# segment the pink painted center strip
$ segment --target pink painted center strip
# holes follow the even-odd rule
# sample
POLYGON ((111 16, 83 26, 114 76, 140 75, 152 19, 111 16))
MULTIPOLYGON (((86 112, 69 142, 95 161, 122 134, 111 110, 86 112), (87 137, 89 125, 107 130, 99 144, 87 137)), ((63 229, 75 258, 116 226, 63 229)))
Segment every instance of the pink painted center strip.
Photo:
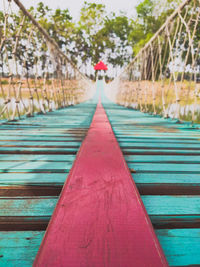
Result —
POLYGON ((106 114, 100 102, 96 110, 89 132, 82 145, 72 169, 66 182, 42 243, 33 266, 72 267, 94 267, 98 266, 121 267, 151 267, 168 266, 166 260, 149 219, 125 161, 106 114))

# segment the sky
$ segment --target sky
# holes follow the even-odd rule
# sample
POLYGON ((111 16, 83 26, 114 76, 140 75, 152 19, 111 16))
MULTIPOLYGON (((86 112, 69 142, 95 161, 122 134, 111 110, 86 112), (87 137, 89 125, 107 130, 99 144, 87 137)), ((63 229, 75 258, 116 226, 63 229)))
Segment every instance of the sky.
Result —
MULTIPOLYGON (((79 17, 79 13, 82 6, 83 6, 84 0, 33 0, 35 1, 29 0, 21 0, 22 4, 27 8, 33 5, 35 6, 38 3, 42 1, 43 2, 51 8, 54 9, 59 8, 63 9, 68 8, 73 18, 78 19, 79 17)), ((128 16, 134 16, 135 12, 134 7, 141 1, 139 0, 97 0, 91 1, 93 0, 89 0, 86 2, 92 2, 104 4, 106 5, 106 9, 108 12, 112 11, 118 13, 119 13, 120 10, 123 11, 127 12, 128 16)))

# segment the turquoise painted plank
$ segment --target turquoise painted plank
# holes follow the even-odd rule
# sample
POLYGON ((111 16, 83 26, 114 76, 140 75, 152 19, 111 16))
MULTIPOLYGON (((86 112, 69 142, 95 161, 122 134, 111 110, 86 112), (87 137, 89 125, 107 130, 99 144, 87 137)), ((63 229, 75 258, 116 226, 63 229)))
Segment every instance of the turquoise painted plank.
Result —
MULTIPOLYGON (((87 124, 83 124, 80 120, 73 123, 70 122, 72 121, 65 120, 59 121, 59 118, 57 118, 53 120, 55 121, 50 121, 42 123, 37 123, 39 124, 32 125, 28 123, 27 124, 17 123, 19 122, 13 123, 8 123, 4 125, 1 125, 1 129, 4 130, 6 130, 10 128, 8 127, 12 127, 14 130, 20 128, 21 131, 22 127, 24 131, 29 130, 27 131, 33 130, 35 131, 40 130, 41 126, 44 130, 48 130, 46 131, 53 129, 55 130, 55 128, 62 130, 63 129, 76 128, 80 129, 84 128, 87 124)), ((71 120, 74 120, 72 117, 71 120)))
POLYGON ((140 133, 143 135, 139 136, 140 137, 148 137, 150 138, 159 136, 158 137, 164 136, 162 137, 167 138, 171 137, 174 138, 180 137, 179 136, 183 138, 184 137, 190 135, 190 138, 196 138, 199 136, 199 132, 197 130, 193 131, 190 131, 181 129, 177 129, 176 126, 173 128, 168 128, 163 125, 159 126, 160 128, 160 130, 158 131, 154 130, 154 124, 156 123, 150 123, 144 127, 137 122, 136 122, 134 126, 130 125, 133 124, 131 121, 129 126, 128 124, 122 124, 118 125, 114 123, 111 121, 112 124, 115 132, 118 135, 122 134, 123 135, 125 134, 130 137, 138 137, 136 134, 136 133, 140 133), (148 136, 145 134, 149 133, 150 135, 148 136), (155 136, 153 135, 154 133, 155 135, 155 136))
POLYGON ((81 142, 43 142, 45 141, 41 142, 31 141, 22 142, 24 141, 19 142, 11 141, 10 142, 6 141, 7 142, 3 141, 0 141, 0 148, 1 150, 1 146, 11 146, 15 147, 22 146, 53 146, 59 147, 76 146, 80 146, 81 142))
POLYGON ((162 138, 144 138, 134 137, 136 138, 126 136, 122 137, 117 136, 117 138, 119 142, 136 143, 149 143, 153 144, 156 143, 169 144, 173 143, 180 144, 195 144, 199 145, 199 140, 198 138, 190 140, 190 137, 182 139, 180 138, 173 139, 173 138, 166 139, 162 138))
POLYGON ((186 149, 188 148, 193 149, 200 150, 200 143, 198 144, 189 144, 185 143, 185 144, 176 143, 172 143, 168 144, 160 142, 156 143, 151 143, 147 142, 139 143, 123 142, 119 142, 120 147, 135 148, 135 147, 140 148, 140 147, 145 148, 143 147, 147 148, 151 147, 156 148, 165 148, 170 149, 168 148, 179 149, 186 149))
POLYGON ((46 197, 42 196, 41 197, 37 197, 33 196, 35 197, 0 197, 0 208, 1 206, 0 212, 0 216, 51 216, 52 214, 58 199, 58 197, 54 197, 50 196, 46 197))
MULTIPOLYGON (((176 135, 191 134, 191 137, 199 133, 198 129, 189 128, 185 127, 183 123, 183 127, 180 127, 176 124, 172 122, 170 124, 158 123, 157 124, 157 120, 152 121, 148 119, 148 122, 143 120, 143 118, 139 118, 137 121, 131 120, 128 122, 124 120, 123 119, 123 123, 118 123, 117 124, 115 120, 110 119, 111 122, 114 127, 120 127, 117 131, 129 132, 131 128, 132 130, 133 128, 133 132, 140 132, 138 131, 144 132, 148 132, 152 133, 154 132, 159 135, 162 134, 165 136, 174 134, 174 138, 176 135)), ((129 116, 127 113, 127 116, 133 117, 134 115, 135 114, 130 114, 129 116)), ((110 116, 110 114, 107 115, 110 116)), ((118 120, 120 119, 119 117, 118 120)))
MULTIPOLYGON (((42 127, 45 129, 58 128, 62 129, 67 128, 84 128, 85 125, 87 125, 87 121, 84 121, 84 120, 87 115, 90 119, 92 117, 88 114, 83 114, 85 115, 78 118, 80 119, 75 118, 75 117, 67 116, 72 118, 68 119, 64 118, 61 119, 60 117, 54 117, 53 119, 49 118, 47 118, 47 116, 45 121, 40 121, 36 120, 35 122, 29 121, 27 120, 8 123, 1 125, 2 130, 3 129, 6 129, 11 126, 12 126, 13 129, 22 128, 29 130, 31 129, 36 130, 40 127, 42 127)), ((76 114, 76 117, 78 117, 79 115, 80 114, 76 114)), ((78 111, 81 112, 81 110, 78 111)))
POLYGON ((14 162, 16 161, 10 162, 1 162, 0 160, 0 172, 11 171, 26 171, 33 170, 31 171, 38 170, 63 170, 63 169, 68 171, 71 169, 72 165, 73 162, 51 162, 39 161, 35 161, 29 162, 31 161, 25 162, 14 162))
POLYGON ((8 161, 6 162, 16 161, 14 162, 19 161, 23 162, 29 161, 29 162, 33 161, 38 162, 42 161, 43 162, 72 162, 75 160, 76 156, 76 155, 40 155, 18 154, 17 155, 13 154, 14 155, 8 154, 0 154, 0 163, 3 162, 8 161))
POLYGON ((10 232, 1 231, 0 234, 0 266, 3 267, 31 267, 40 245, 43 237, 44 235, 44 231, 22 231, 18 232, 14 231, 10 232))
POLYGON ((128 165, 130 169, 134 169, 137 172, 143 172, 141 171, 149 172, 147 171, 156 172, 162 172, 162 171, 170 173, 171 172, 182 172, 199 173, 200 175, 200 164, 181 164, 173 163, 175 164, 161 163, 128 163, 128 165))
POLYGON ((140 127, 137 129, 143 129, 141 128, 147 129, 152 123, 153 125, 151 129, 157 132, 160 132, 165 129, 171 132, 173 132, 172 131, 177 133, 180 131, 189 131, 191 132, 198 131, 198 128, 195 129, 195 128, 188 124, 184 123, 178 124, 180 123, 176 123, 176 120, 170 120, 166 121, 165 119, 157 117, 150 116, 146 116, 142 113, 138 114, 133 110, 129 112, 128 113, 126 108, 125 108, 119 111, 110 109, 106 107, 105 106, 107 114, 111 117, 110 120, 114 125, 121 125, 122 127, 126 126, 133 127, 133 128, 138 125, 140 127))
POLYGON ((163 155, 154 155, 153 157, 149 155, 141 155, 143 156, 137 155, 124 155, 126 162, 131 163, 138 163, 142 162, 151 163, 157 162, 155 163, 163 163, 168 162, 173 163, 171 162, 178 163, 200 163, 200 156, 183 156, 163 155))
POLYGON ((133 154, 144 153, 149 154, 154 153, 167 155, 168 154, 176 154, 185 155, 183 154, 192 155, 200 155, 200 150, 185 150, 169 149, 152 149, 150 148, 146 149, 126 148, 122 148, 122 151, 126 153, 133 154))
POLYGON ((142 200, 149 215, 188 215, 188 214, 192 215, 196 215, 196 214, 200 215, 200 196, 142 196, 142 200))
POLYGON ((0 138, 1 143, 3 141, 7 142, 9 141, 18 142, 25 141, 23 142, 32 141, 39 142, 43 141, 48 142, 74 142, 79 141, 81 142, 83 138, 81 137, 76 137, 64 135, 56 136, 42 135, 44 136, 25 135, 27 136, 18 136, 12 135, 14 136, 1 135, 0 138), (58 138, 59 136, 59 140, 58 138))
POLYGON ((139 131, 130 130, 129 132, 121 131, 117 131, 114 126, 113 129, 116 137, 124 137, 128 136, 136 138, 139 136, 141 138, 160 138, 167 139, 165 138, 171 139, 169 138, 184 139, 189 138, 189 139, 193 138, 198 139, 200 138, 200 134, 196 133, 189 136, 189 133, 183 133, 179 135, 171 134, 170 133, 166 134, 160 133, 160 134, 153 132, 149 131, 145 132, 139 131))
POLYGON ((159 240, 166 256, 170 266, 177 266, 200 265, 200 229, 165 229, 163 230, 156 230, 156 233, 159 240))
POLYGON ((12 174, 17 173, 41 173, 39 174, 44 175, 44 173, 68 173, 70 169, 2 169, 1 171, 0 169, 0 173, 8 173, 12 174))
MULTIPOLYGON (((41 123, 38 121, 36 121, 36 124, 31 125, 29 121, 27 124, 26 120, 24 124, 22 121, 18 122, 8 123, 0 126, 2 130, 7 130, 11 128, 11 127, 14 129, 18 129, 26 131, 37 131, 41 129, 39 128, 43 128, 44 131, 48 131, 52 130, 55 131, 55 129, 61 130, 64 129, 72 129, 72 128, 76 129, 81 130, 88 125, 87 122, 83 123, 83 121, 87 115, 86 113, 85 116, 80 118, 79 120, 73 123, 71 122, 75 119, 71 117, 70 120, 65 120, 67 119, 62 120, 61 121, 59 117, 55 117, 54 120, 50 120, 47 118, 45 119, 47 120, 41 123)), ((75 115, 78 116, 79 114, 75 115)), ((89 116, 88 116, 89 118, 91 117, 89 116)))
MULTIPOLYGON (((120 133, 125 134, 126 132, 126 134, 130 133, 131 135, 137 132, 140 132, 145 134, 148 132, 152 134, 154 133, 159 136, 162 135, 165 137, 172 136, 174 137, 172 138, 176 138, 177 136, 190 135, 190 138, 192 138, 199 135, 200 133, 200 131, 197 129, 185 129, 187 130, 177 128, 177 125, 172 123, 173 127, 169 128, 162 124, 158 126, 159 131, 158 131, 155 129, 156 121, 152 122, 149 122, 149 123, 145 125, 141 125, 139 121, 141 120, 141 117, 138 121, 137 120, 133 126, 133 121, 129 121, 131 122, 128 124, 127 124, 123 121, 124 122, 120 124, 116 124, 112 119, 110 120, 113 126, 113 127, 118 134, 120 133)), ((129 116, 134 116, 134 114, 130 115, 126 115, 129 116)), ((110 114, 107 115, 110 117, 110 114)))
POLYGON ((7 125, 12 125, 16 127, 19 125, 23 125, 23 127, 31 126, 32 127, 36 127, 40 125, 38 124, 44 124, 49 126, 49 123, 51 126, 51 122, 60 126, 60 123, 64 121, 67 122, 69 122, 70 125, 75 125, 79 122, 82 121, 80 122, 84 123, 84 121, 80 119, 83 118, 87 115, 89 115, 90 117, 91 110, 85 110, 85 112, 84 114, 80 114, 80 110, 82 109, 76 109, 76 111, 72 111, 75 113, 68 114, 63 111, 61 113, 52 115, 52 114, 47 115, 49 116, 36 116, 32 118, 29 119, 31 120, 23 119, 18 121, 6 122, 8 123, 4 124, 5 128, 7 125), (72 119, 73 117, 73 121, 72 119))
POLYGON ((72 128, 74 129, 60 129, 60 130, 55 127, 55 129, 47 130, 45 130, 42 128, 36 131, 32 130, 17 130, 15 131, 11 130, 11 127, 7 128, 9 129, 3 130, 0 126, 1 131, 1 135, 4 136, 8 134, 10 135, 8 136, 20 136, 20 137, 24 136, 28 136, 30 137, 34 135, 38 136, 51 137, 65 137, 84 136, 85 134, 86 133, 81 131, 81 133, 78 129, 72 128))
POLYGON ((0 186, 15 185, 38 185, 42 186, 42 185, 46 186, 51 185, 63 185, 67 177, 68 173, 67 172, 65 173, 0 173, 0 186))
POLYGON ((59 153, 68 152, 77 152, 77 151, 79 147, 77 146, 78 147, 68 148, 54 148, 50 147, 52 148, 45 147, 47 148, 43 147, 42 148, 38 147, 30 147, 32 148, 26 147, 1 147, 0 154, 4 152, 4 153, 7 152, 12 152, 16 153, 25 151, 34 152, 38 151, 39 152, 43 151, 47 152, 50 151, 58 153, 61 152, 59 153))
MULTIPOLYGON (((199 135, 195 137, 190 135, 191 134, 186 134, 186 136, 185 137, 181 136, 177 137, 174 135, 170 136, 162 137, 165 136, 165 133, 161 133, 164 135, 163 136, 148 136, 144 135, 146 136, 140 135, 142 136, 136 135, 132 136, 132 135, 126 135, 125 136, 124 131, 122 131, 121 134, 117 134, 117 139, 121 139, 127 141, 125 140, 141 141, 145 141, 147 140, 152 141, 154 142, 158 140, 159 141, 163 140, 165 142, 173 142, 177 140, 179 142, 196 142, 200 139, 198 139, 199 135)), ((200 131, 196 131, 195 129, 195 132, 200 134, 200 131)), ((129 131, 130 134, 131 134, 132 131, 129 131)), ((134 130, 135 126, 133 129, 134 130)), ((114 128, 114 125, 113 126, 114 128)))
POLYGON ((167 183, 174 184, 198 184, 200 183, 200 176, 199 174, 187 173, 188 174, 182 173, 177 173, 173 174, 169 173, 133 173, 132 176, 134 180, 137 184, 143 184, 141 183, 148 184, 152 183, 157 184, 169 184, 167 183))

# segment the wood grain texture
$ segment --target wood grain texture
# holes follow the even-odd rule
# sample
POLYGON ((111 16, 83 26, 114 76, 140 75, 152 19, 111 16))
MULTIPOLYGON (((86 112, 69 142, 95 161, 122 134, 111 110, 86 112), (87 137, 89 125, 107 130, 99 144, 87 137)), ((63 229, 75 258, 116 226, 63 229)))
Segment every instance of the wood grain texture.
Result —
POLYGON ((165 258, 143 205, 140 197, 116 140, 102 105, 99 103, 87 136, 82 145, 64 188, 54 213, 33 266, 41 267, 72 266, 90 267, 101 266, 117 267, 168 266, 165 258))
MULTIPOLYGON (((191 266, 192 263, 194 267, 198 265, 200 257, 200 244, 199 239, 200 233, 200 229, 165 229, 163 230, 156 230, 156 233, 160 242, 164 249, 165 254, 171 266, 191 266)), ((18 232, 14 231, 10 232, 6 232, 2 231, 0 234, 0 266, 3 267, 30 267, 38 250, 44 234, 44 231, 22 231, 18 232)))
POLYGON ((43 236, 44 235, 44 231, 22 231, 18 232, 14 231, 1 231, 0 234, 0 266, 3 267, 28 267, 32 266, 32 263, 36 255, 43 236))
POLYGON ((166 229, 162 230, 156 230, 157 235, 159 240, 161 244, 164 249, 165 254, 167 258, 170 263, 170 266, 191 266, 195 267, 199 266, 200 258, 200 240, 199 242, 200 236, 200 229, 166 229))
POLYGON ((0 197, 0 202, 1 206, 0 213, 0 217, 3 216, 3 217, 10 216, 51 216, 56 205, 57 201, 57 197, 49 196, 47 197, 43 196, 27 197, 29 196, 25 197, 0 197))

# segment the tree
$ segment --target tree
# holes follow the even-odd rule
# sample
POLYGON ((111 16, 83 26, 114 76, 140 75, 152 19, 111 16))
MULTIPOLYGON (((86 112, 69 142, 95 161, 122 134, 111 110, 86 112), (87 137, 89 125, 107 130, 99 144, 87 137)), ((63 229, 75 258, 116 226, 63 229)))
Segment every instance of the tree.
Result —
POLYGON ((122 14, 120 16, 116 16, 113 12, 111 17, 107 17, 105 21, 104 32, 105 36, 107 36, 106 42, 108 51, 107 56, 107 61, 113 65, 113 67, 117 67, 117 66, 121 67, 125 64, 130 61, 132 54, 130 47, 131 48, 128 38, 131 31, 131 28, 130 23, 128 17, 122 14))
POLYGON ((137 17, 136 19, 132 19, 131 23, 132 29, 129 36, 129 42, 132 44, 133 50, 134 55, 136 55, 139 51, 151 38, 159 29, 164 23, 169 15, 174 11, 174 8, 176 8, 180 2, 180 0, 166 0, 164 4, 162 1, 162 5, 161 7, 161 3, 156 0, 145 0, 142 2, 136 7, 137 17))
POLYGON ((84 2, 84 6, 81 10, 81 14, 80 19, 78 23, 78 30, 81 35, 84 39, 84 45, 85 51, 82 50, 82 59, 83 57, 85 63, 88 63, 93 65, 99 61, 104 53, 104 52, 106 48, 106 37, 103 30, 104 26, 104 17, 106 16, 105 5, 100 4, 90 3, 84 2))

